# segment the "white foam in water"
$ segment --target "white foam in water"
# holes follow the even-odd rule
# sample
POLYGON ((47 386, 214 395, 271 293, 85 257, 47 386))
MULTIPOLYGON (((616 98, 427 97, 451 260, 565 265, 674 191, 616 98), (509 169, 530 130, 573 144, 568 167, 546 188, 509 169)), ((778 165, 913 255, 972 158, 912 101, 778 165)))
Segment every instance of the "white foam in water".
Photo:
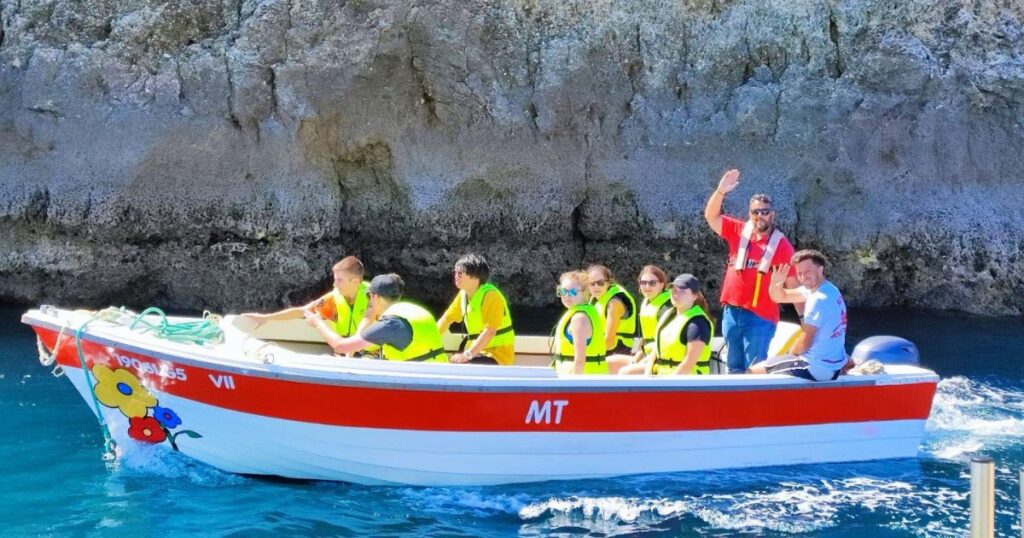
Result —
POLYGON ((414 506, 437 513, 462 514, 469 510, 481 515, 496 512, 515 514, 519 512, 523 506, 529 502, 529 496, 525 494, 497 494, 476 489, 446 488, 401 488, 400 493, 409 506, 414 506))
POLYGON ((925 452, 941 459, 962 461, 968 459, 968 454, 1001 446, 1020 443, 1024 433, 1024 393, 995 387, 982 382, 962 377, 954 377, 940 380, 935 397, 931 414, 926 426, 925 452))
POLYGON ((812 483, 780 483, 778 489, 717 494, 705 494, 674 499, 662 497, 597 497, 575 496, 540 500, 524 506, 518 513, 523 520, 543 520, 530 522, 524 526, 538 533, 562 527, 584 528, 591 532, 615 533, 639 531, 690 514, 716 529, 751 532, 768 531, 791 533, 808 533, 839 526, 843 509, 887 512, 894 528, 924 535, 960 535, 966 520, 961 516, 968 492, 943 488, 923 489, 905 482, 860 477, 833 481, 819 480, 812 483), (922 519, 933 519, 926 533, 920 528, 922 519))
POLYGON ((127 442, 118 445, 116 458, 111 467, 117 472, 186 480, 194 484, 204 486, 223 486, 244 483, 245 477, 220 471, 170 450, 165 446, 127 442))

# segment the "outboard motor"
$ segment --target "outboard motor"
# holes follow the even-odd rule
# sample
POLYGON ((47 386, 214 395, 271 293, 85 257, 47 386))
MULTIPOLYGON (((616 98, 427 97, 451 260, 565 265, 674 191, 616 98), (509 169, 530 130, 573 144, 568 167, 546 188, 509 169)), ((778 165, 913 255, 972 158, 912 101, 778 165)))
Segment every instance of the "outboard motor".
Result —
POLYGON ((886 365, 904 364, 916 366, 920 365, 918 349, 915 344, 903 338, 894 336, 873 336, 863 340, 856 345, 851 356, 856 364, 861 364, 869 360, 875 360, 886 365))

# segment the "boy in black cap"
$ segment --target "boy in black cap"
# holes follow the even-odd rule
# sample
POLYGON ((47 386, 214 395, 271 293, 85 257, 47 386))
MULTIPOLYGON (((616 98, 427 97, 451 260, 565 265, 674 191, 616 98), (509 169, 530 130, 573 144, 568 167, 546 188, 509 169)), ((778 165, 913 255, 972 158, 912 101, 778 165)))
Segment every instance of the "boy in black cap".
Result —
POLYGON ((341 354, 365 349, 373 344, 381 346, 383 358, 390 360, 448 362, 444 352, 440 334, 437 330, 435 319, 425 308, 402 300, 405 284, 399 275, 392 273, 378 276, 371 281, 368 289, 370 317, 378 320, 351 337, 344 338, 338 337, 316 311, 307 311, 306 317, 310 324, 317 329, 336 353, 341 354))

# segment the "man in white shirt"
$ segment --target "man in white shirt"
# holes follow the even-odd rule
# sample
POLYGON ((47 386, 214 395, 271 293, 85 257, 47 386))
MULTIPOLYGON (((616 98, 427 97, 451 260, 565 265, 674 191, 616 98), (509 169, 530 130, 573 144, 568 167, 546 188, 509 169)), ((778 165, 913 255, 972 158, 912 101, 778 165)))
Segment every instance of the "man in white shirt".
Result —
POLYGON ((799 336, 787 355, 778 356, 750 367, 748 373, 779 373, 816 381, 835 380, 848 361, 845 346, 845 337, 847 325, 847 309, 841 293, 835 285, 825 279, 824 270, 827 260, 823 254, 815 250, 802 250, 795 253, 792 260, 800 287, 793 289, 785 288, 785 277, 790 269, 788 265, 780 266, 772 275, 769 293, 775 303, 804 303, 804 315, 799 336))

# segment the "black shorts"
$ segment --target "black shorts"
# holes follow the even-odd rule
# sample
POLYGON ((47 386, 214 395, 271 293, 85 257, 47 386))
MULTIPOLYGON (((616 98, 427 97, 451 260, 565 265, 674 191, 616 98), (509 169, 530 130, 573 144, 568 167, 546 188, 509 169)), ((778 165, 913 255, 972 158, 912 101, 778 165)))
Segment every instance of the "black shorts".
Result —
POLYGON ((765 367, 767 373, 774 374, 782 374, 809 380, 814 381, 834 380, 838 378, 841 370, 835 370, 830 377, 825 373, 820 373, 821 378, 817 378, 812 374, 810 366, 805 359, 794 355, 788 354, 771 358, 765 361, 763 366, 765 367))
POLYGON ((613 349, 607 351, 607 355, 620 354, 631 355, 634 353, 632 349, 624 344, 620 341, 617 346, 613 349))

